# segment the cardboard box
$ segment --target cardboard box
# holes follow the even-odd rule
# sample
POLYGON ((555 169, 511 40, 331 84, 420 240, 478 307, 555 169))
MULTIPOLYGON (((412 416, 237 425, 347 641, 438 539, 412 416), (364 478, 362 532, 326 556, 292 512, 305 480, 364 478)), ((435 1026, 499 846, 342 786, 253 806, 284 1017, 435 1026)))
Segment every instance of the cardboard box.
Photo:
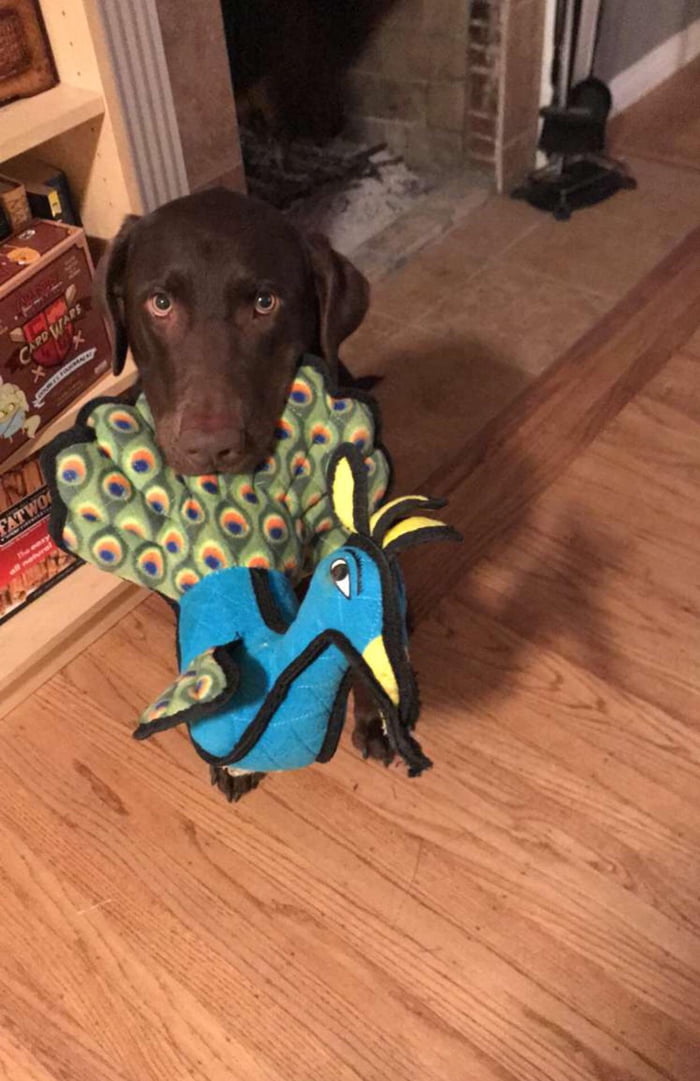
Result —
POLYGON ((12 232, 16 232, 22 229, 30 220, 31 216, 27 194, 21 182, 4 175, 0 175, 0 202, 9 220, 12 232))
POLYGON ((4 163, 3 168, 4 177, 0 178, 0 182, 5 178, 23 186, 31 213, 26 215, 51 220, 55 220, 72 225, 80 226, 81 224, 73 203, 65 174, 58 168, 35 157, 31 154, 23 154, 4 163))
POLYGON ((38 0, 0 0, 0 104, 22 97, 27 97, 44 91, 55 85, 58 81, 55 67, 38 0))
POLYGON ((0 475, 0 623, 41 595, 81 564, 79 560, 57 548, 49 536, 48 527, 51 499, 37 456, 24 462, 21 466, 0 475))
POLYGON ((111 349, 104 321, 92 303, 92 265, 83 230, 53 222, 34 219, 27 228, 0 244, 0 463, 15 453, 19 447, 36 435, 44 425, 65 409, 110 368, 111 349))

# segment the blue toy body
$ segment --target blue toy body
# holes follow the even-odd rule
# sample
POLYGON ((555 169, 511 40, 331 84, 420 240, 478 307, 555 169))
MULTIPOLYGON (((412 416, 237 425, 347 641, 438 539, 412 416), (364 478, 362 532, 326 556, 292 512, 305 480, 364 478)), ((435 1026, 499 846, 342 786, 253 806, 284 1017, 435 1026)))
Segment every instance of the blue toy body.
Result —
MULTIPOLYGON (((383 640, 387 610, 399 601, 398 622, 405 636, 405 597, 397 572, 389 580, 391 596, 386 598, 377 553, 355 544, 342 547, 319 563, 301 606, 284 575, 274 572, 255 573, 243 568, 234 568, 208 576, 184 597, 180 605, 178 634, 183 671, 188 669, 202 652, 226 645, 239 674, 236 691, 229 705, 213 715, 190 723, 190 735, 200 755, 217 764, 234 764, 237 770, 260 772, 301 768, 317 760, 329 735, 329 726, 339 707, 344 681, 357 659, 366 657, 373 643, 383 640), (235 749, 281 681, 286 690, 251 751, 238 758, 235 749), (347 576, 339 583, 333 575, 343 563, 347 568, 347 576), (263 587, 268 614, 272 627, 260 608, 263 587), (309 658, 300 667, 299 658, 309 658)), ((398 679, 390 667, 381 675, 388 698, 398 695, 398 679)))

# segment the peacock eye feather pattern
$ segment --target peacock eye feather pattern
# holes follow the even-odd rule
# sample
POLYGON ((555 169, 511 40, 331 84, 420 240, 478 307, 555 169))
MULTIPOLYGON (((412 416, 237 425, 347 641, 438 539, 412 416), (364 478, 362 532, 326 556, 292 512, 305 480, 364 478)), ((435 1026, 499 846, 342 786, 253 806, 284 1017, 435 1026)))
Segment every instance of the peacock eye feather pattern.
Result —
POLYGON ((103 539, 112 529, 122 551, 119 574, 140 585, 157 583, 158 591, 175 601, 182 596, 183 568, 200 576, 226 566, 270 567, 282 569, 295 582, 344 537, 342 531, 329 528, 325 472, 333 451, 343 442, 361 442, 373 476, 369 494, 373 500, 389 483, 389 465, 384 451, 376 445, 376 424, 372 409, 365 401, 329 394, 324 367, 309 358, 301 365, 292 384, 286 408, 277 425, 278 439, 275 455, 249 475, 180 477, 166 465, 155 441, 151 414, 142 395, 132 407, 104 400, 84 410, 73 443, 64 441, 55 458, 55 486, 73 551, 84 551, 89 559, 97 533, 103 539), (155 574, 154 547, 160 552, 155 574))

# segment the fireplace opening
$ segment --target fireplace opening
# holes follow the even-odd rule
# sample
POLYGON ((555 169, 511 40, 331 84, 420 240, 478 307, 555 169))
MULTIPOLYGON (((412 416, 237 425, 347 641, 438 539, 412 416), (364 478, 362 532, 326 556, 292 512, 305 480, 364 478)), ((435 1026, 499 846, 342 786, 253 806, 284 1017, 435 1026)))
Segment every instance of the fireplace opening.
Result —
POLYGON ((298 219, 305 227, 322 229, 341 250, 349 251, 366 240, 449 177, 476 164, 493 166, 497 112, 495 51, 500 33, 499 7, 489 0, 221 0, 248 190, 298 219))
POLYGON ((348 71, 363 51, 373 31, 399 0, 228 0, 222 0, 224 21, 237 101, 245 124, 284 141, 304 138, 323 143, 341 134, 346 122, 346 80, 348 71))

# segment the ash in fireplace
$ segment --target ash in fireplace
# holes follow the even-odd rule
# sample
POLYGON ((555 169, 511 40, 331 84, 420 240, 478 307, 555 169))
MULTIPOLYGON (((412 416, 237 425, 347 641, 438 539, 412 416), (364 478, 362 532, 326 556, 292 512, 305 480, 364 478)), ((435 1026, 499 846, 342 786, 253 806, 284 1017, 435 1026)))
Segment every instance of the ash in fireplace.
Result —
POLYGON ((403 161, 384 146, 364 146, 339 138, 320 146, 308 140, 295 140, 283 149, 281 144, 243 129, 241 139, 249 192, 285 211, 305 232, 323 232, 337 250, 347 255, 386 226, 429 190, 428 182, 410 170, 403 161))

